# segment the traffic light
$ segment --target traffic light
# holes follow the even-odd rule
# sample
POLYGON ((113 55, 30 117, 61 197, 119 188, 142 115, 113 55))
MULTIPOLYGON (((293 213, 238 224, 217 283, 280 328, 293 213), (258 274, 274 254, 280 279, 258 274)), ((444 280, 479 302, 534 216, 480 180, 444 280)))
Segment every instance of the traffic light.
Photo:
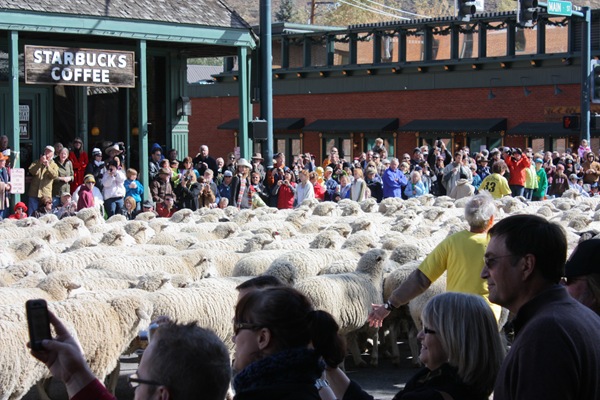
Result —
POLYGON ((458 15, 458 19, 463 21, 468 22, 476 11, 475 2, 474 0, 456 0, 457 11, 458 15))
POLYGON ((591 61, 591 77, 589 85, 590 85, 591 97, 591 101, 594 103, 600 103, 600 61, 595 59, 591 61))
POLYGON ((570 115, 566 116, 563 116, 563 128, 565 129, 578 130, 580 127, 580 116, 578 115, 570 115))
POLYGON ((538 12, 537 10, 538 4, 538 0, 518 0, 517 19, 517 23, 523 27, 532 27, 537 20, 538 16, 538 12))

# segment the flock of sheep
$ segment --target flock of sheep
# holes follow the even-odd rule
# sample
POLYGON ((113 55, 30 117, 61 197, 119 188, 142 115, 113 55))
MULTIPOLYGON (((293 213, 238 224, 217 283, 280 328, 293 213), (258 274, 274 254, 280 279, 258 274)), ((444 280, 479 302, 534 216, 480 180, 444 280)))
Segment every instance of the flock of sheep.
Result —
MULTIPOLYGON (((31 356, 26 347, 28 336, 24 305, 26 299, 45 298, 53 312, 63 319, 78 338, 93 371, 99 377, 118 370, 119 356, 139 349, 138 333, 159 315, 166 315, 181 322, 196 321, 213 330, 232 348, 232 319, 237 296, 236 286, 250 277, 265 274, 274 275, 307 295, 318 308, 328 311, 335 317, 347 339, 355 364, 364 364, 361 355, 366 338, 372 338, 371 365, 377 365, 380 342, 400 362, 395 338, 406 335, 414 355, 418 354, 415 336, 421 310, 427 299, 445 289, 444 276, 421 296, 392 314, 379 332, 368 328, 366 321, 372 303, 381 303, 418 265, 421 260, 444 238, 467 227, 463 217, 466 200, 428 196, 407 200, 389 198, 378 204, 371 199, 358 203, 345 199, 338 203, 307 201, 294 211, 263 208, 253 210, 221 209, 180 210, 169 219, 157 218, 151 213, 140 214, 133 222, 116 215, 106 221, 93 209, 82 210, 76 216, 58 220, 52 214, 38 219, 0 221, 0 366, 0 399, 20 399, 37 383, 50 377, 47 368, 31 356)), ((596 235, 600 230, 600 197, 583 198, 568 190, 562 198, 539 202, 507 197, 497 201, 499 220, 508 214, 535 213, 562 224, 567 232, 571 252, 582 235, 596 235)))

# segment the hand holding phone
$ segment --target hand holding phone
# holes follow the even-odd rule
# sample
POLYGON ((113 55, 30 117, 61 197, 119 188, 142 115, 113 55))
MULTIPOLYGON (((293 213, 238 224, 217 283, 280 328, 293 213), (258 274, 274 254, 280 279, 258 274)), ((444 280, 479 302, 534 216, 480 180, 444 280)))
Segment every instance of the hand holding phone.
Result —
POLYGON ((52 338, 50 330, 50 324, 46 300, 40 299, 35 299, 26 301, 26 309, 30 340, 30 346, 32 350, 39 351, 43 350, 42 341, 45 340, 51 340, 52 338))

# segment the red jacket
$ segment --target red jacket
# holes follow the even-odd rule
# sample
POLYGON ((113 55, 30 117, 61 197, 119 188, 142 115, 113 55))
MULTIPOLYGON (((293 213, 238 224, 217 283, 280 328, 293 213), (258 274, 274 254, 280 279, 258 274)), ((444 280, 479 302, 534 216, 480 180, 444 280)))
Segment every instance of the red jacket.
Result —
POLYGON ((159 217, 170 218, 178 209, 174 206, 169 210, 164 202, 162 203, 157 204, 156 209, 156 213, 157 213, 159 217))
POLYGON ((531 162, 527 156, 522 156, 520 160, 514 160, 512 157, 507 155, 504 159, 508 167, 510 174, 509 185, 515 185, 524 186, 526 179, 526 169, 530 168, 531 162))

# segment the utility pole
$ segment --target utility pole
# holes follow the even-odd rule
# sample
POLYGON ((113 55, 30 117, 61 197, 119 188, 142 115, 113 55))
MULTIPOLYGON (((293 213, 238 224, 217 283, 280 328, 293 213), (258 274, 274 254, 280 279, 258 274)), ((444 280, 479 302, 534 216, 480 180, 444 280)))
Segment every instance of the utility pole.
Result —
POLYGON ((315 4, 316 0, 311 0, 311 4, 310 19, 310 24, 313 25, 314 25, 315 13, 315 4))
POLYGON ((260 7, 259 11, 260 19, 260 33, 259 38, 261 87, 260 94, 260 118, 267 121, 267 139, 265 153, 265 159, 268 167, 272 166, 274 142, 273 137, 273 115, 272 82, 272 37, 271 14, 271 0, 260 0, 260 7))

